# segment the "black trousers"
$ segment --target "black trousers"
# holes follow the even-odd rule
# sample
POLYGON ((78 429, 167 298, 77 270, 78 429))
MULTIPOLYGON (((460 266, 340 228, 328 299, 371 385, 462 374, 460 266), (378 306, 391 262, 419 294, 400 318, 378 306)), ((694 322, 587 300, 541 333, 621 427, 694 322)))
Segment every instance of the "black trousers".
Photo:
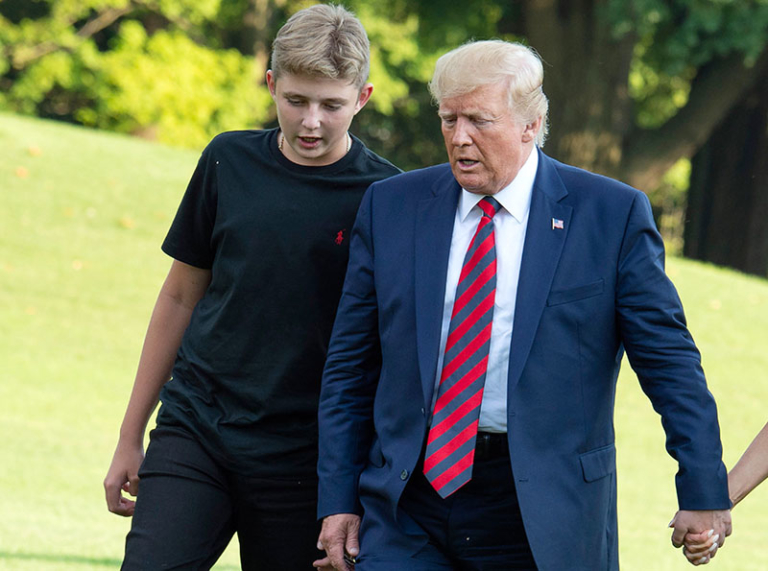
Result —
POLYGON ((311 570, 313 561, 324 555, 315 548, 320 526, 316 521, 317 479, 268 479, 248 477, 233 473, 216 463, 191 435, 180 429, 160 427, 152 431, 145 459, 141 467, 139 491, 131 529, 126 539, 126 551, 122 569, 143 571, 164 569, 193 570, 211 569, 236 532, 239 540, 242 570, 311 570))

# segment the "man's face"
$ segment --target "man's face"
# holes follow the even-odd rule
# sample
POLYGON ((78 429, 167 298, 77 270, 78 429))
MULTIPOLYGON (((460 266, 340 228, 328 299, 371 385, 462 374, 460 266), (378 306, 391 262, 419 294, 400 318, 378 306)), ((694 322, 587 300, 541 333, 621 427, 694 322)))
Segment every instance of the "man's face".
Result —
POLYGON ((541 125, 540 119, 534 123, 526 125, 515 119, 508 105, 507 88, 505 84, 492 84, 479 87, 467 94, 444 99, 440 104, 438 113, 441 119, 441 127, 451 168, 455 178, 464 189, 474 193, 490 195, 499 192, 511 182, 525 162, 534 146, 535 137, 541 125))
POLYGON ((315 77, 303 75, 286 74, 276 79, 271 69, 267 74, 267 81, 270 92, 276 104, 278 120, 284 139, 282 150, 288 159, 298 164, 308 166, 319 166, 331 164, 344 156, 347 150, 347 131, 355 114, 365 105, 372 92, 372 84, 366 84, 361 90, 345 80, 315 77))

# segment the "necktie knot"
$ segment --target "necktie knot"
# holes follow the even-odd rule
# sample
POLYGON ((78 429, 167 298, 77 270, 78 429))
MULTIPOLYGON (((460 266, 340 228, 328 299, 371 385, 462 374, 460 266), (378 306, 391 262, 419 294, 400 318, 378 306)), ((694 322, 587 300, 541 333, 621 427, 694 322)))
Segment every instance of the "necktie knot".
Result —
POLYGON ((497 212, 501 209, 500 203, 494 198, 490 196, 485 196, 478 204, 482 211, 484 216, 492 219, 497 212))

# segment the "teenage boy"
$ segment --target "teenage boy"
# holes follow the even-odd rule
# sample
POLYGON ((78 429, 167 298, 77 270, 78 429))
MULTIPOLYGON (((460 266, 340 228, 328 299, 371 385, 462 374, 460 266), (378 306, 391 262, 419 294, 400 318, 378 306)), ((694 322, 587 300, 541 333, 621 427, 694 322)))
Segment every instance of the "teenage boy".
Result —
POLYGON ((321 554, 317 549, 317 408, 321 374, 348 258, 348 238, 362 194, 371 183, 400 172, 347 132, 352 120, 369 99, 373 86, 368 82, 369 44, 364 28, 353 15, 340 6, 316 5, 292 16, 275 38, 267 83, 277 107, 279 129, 223 133, 214 139, 203 152, 162 248, 174 259, 152 315, 115 455, 104 483, 109 511, 134 518, 126 542, 124 569, 210 568, 237 532, 243 569, 308 569, 321 554), (159 399, 162 403, 146 454, 143 450, 144 432, 159 399), (137 497, 136 503, 123 496, 122 491, 137 497))

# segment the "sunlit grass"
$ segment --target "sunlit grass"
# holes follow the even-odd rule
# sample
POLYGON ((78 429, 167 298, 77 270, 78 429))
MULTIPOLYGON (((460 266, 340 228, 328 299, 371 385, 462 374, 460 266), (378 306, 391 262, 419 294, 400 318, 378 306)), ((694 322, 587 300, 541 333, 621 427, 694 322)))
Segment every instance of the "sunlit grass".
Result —
MULTIPOLYGON (((111 458, 151 308, 170 261, 159 248, 198 155, 129 138, 0 114, 0 429, 0 569, 55 570, 118 568, 129 521, 107 513, 101 483, 111 458)), ((768 418, 768 352, 764 349, 768 319, 768 282, 675 258, 669 261, 669 272, 678 285, 694 336, 702 351, 711 389, 719 401, 726 462, 730 467, 768 418)), ((673 479, 676 464, 663 452, 664 436, 657 417, 627 367, 620 380, 616 417, 619 458, 619 513, 621 562, 624 570, 686 569, 688 565, 671 546, 666 526, 676 509, 673 479)), ((735 534, 709 568, 744 571, 766 569, 758 557, 768 529, 768 483, 734 511, 735 534)), ((217 569, 239 568, 234 545, 224 556, 217 569)), ((552 530, 552 542, 561 534, 578 534, 578 530, 552 530)))

